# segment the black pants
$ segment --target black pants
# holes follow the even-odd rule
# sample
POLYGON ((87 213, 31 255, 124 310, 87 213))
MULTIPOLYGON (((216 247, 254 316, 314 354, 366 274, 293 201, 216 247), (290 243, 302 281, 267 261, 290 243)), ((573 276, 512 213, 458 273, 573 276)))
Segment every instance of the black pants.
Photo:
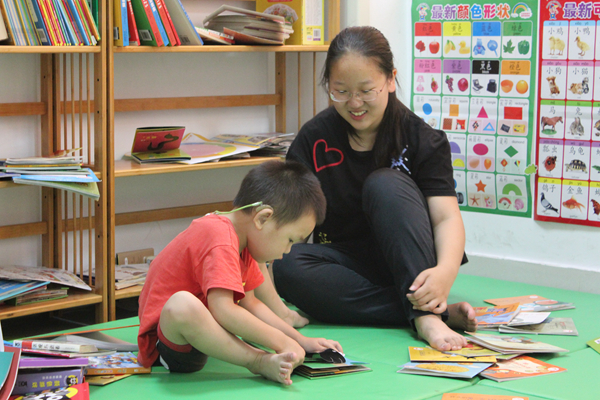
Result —
POLYGON ((275 262, 273 266, 274 281, 278 292, 281 296, 315 319, 329 323, 379 325, 413 325, 413 318, 429 313, 411 309, 412 305, 406 297, 409 288, 419 273, 437 265, 432 229, 426 200, 412 179, 401 172, 390 169, 378 169, 369 176, 363 185, 363 209, 369 220, 371 231, 367 238, 354 242, 327 244, 296 244, 284 258, 275 262))

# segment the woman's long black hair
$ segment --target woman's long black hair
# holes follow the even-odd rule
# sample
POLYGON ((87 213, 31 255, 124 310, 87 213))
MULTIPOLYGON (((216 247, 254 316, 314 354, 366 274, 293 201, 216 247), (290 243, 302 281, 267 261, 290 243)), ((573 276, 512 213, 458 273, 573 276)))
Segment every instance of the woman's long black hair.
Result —
MULTIPOLYGON (((348 53, 353 53, 372 60, 376 62, 382 72, 390 79, 394 77, 393 72, 394 68, 393 55, 388 41, 380 31, 370 25, 360 27, 350 27, 343 30, 333 39, 329 47, 322 76, 321 85, 328 90, 330 76, 333 65, 348 53)), ((384 113, 382 121, 379 127, 373 149, 374 156, 377 167, 389 167, 392 159, 396 159, 401 155, 403 148, 403 128, 408 116, 408 108, 400 102, 395 91, 388 94, 388 104, 384 113)), ((345 121, 350 135, 356 135, 354 128, 345 121)))

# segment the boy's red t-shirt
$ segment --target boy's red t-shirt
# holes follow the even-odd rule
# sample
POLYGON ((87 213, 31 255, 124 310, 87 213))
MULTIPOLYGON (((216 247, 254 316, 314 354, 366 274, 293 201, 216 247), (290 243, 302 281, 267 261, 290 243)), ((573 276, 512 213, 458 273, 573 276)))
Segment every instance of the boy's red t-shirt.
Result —
POLYGON ((211 214, 193 221, 189 227, 170 242, 152 262, 139 299, 139 309, 140 327, 138 335, 138 343, 139 347, 138 360, 144 367, 150 367, 159 356, 156 347, 157 337, 157 327, 163 306, 172 295, 180 290, 192 293, 208 307, 206 296, 210 288, 221 288, 233 291, 236 302, 242 299, 247 291, 253 290, 263 282, 264 278, 256 262, 245 249, 239 254, 239 239, 230 220, 222 216, 211 214))

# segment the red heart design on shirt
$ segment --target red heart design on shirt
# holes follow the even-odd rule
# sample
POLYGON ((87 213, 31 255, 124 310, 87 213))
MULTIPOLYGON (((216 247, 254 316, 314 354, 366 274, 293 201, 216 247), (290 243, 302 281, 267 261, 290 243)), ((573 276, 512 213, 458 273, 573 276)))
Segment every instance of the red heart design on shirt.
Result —
POLYGON ((329 148, 327 142, 323 139, 319 139, 314 143, 313 150, 313 159, 315 171, 318 172, 326 168, 336 166, 342 163, 344 159, 343 152, 336 148, 329 148), (317 163, 317 150, 319 143, 323 143, 325 147, 324 148, 324 153, 333 152, 337 152, 340 156, 340 160, 333 162, 320 166, 317 163))

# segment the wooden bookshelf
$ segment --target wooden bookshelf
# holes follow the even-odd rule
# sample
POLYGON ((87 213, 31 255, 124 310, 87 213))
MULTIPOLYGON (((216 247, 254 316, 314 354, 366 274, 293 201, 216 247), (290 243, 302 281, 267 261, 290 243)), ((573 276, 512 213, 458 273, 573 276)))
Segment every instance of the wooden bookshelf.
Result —
POLYGON ((114 53, 201 53, 206 52, 210 53, 249 52, 327 52, 329 45, 258 45, 254 46, 244 45, 204 45, 202 46, 188 46, 162 47, 138 46, 114 47, 114 53))
POLYGON ((85 291, 80 289, 70 288, 68 297, 60 299, 47 301, 26 305, 18 306, 0 305, 0 320, 37 314, 45 312, 54 311, 76 307, 96 304, 100 306, 105 302, 105 300, 102 295, 92 292, 85 291))
POLYGON ((114 162, 115 172, 115 178, 123 177, 147 175, 193 171, 252 166, 258 165, 266 161, 271 160, 278 157, 251 157, 242 159, 224 160, 216 162, 208 162, 188 165, 186 164, 164 163, 158 163, 140 164, 134 161, 126 160, 119 160, 114 162))
POLYGON ((78 54, 93 53, 102 53, 102 46, 22 46, 4 45, 0 45, 0 54, 4 53, 11 54, 63 54, 74 53, 78 54))

